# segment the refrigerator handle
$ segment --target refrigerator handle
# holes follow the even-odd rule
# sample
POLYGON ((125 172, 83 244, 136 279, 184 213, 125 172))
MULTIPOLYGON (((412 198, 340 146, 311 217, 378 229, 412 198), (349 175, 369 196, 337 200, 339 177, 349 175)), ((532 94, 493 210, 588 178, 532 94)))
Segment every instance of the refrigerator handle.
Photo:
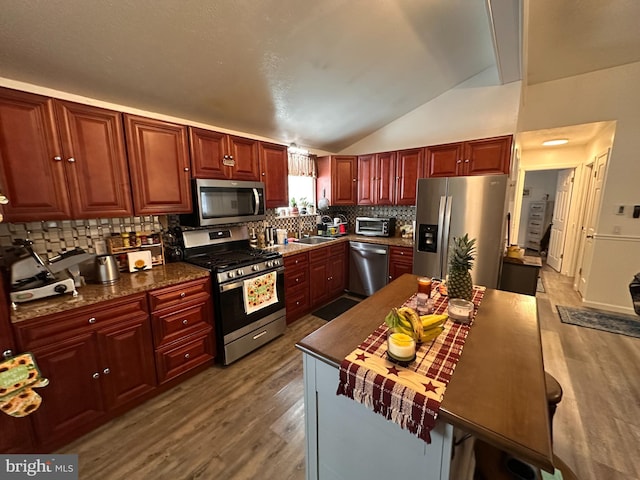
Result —
POLYGON ((445 232, 445 214, 447 201, 447 197, 441 196, 440 198, 438 216, 438 223, 437 238, 436 245, 440 247, 437 252, 438 263, 437 268, 440 278, 444 279, 444 265, 442 262, 442 252, 446 247, 444 241, 446 237, 445 232))
POLYGON ((446 205, 444 213, 443 232, 442 237, 441 250, 442 254, 441 258, 442 266, 442 279, 444 280, 448 272, 448 264, 450 236, 450 231, 452 200, 452 196, 446 196, 446 205))

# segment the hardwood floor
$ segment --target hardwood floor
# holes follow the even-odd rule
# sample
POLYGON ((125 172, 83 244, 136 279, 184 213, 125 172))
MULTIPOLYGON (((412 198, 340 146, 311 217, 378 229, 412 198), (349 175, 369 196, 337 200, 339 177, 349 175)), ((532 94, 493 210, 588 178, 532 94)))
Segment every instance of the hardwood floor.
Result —
MULTIPOLYGON (((300 480, 305 477, 304 414, 301 353, 293 347, 297 341, 327 322, 309 315, 290 325, 285 335, 228 367, 216 366, 76 441, 58 453, 79 453, 80 479, 259 479, 300 480)), ((580 305, 580 299, 571 287, 572 279, 561 276, 545 265, 542 275, 546 293, 537 293, 545 367, 562 385, 565 393, 554 418, 554 450, 573 470, 581 480, 640 479, 640 458, 637 454, 640 441, 640 339, 560 323, 555 305, 580 305)))
POLYGON ((580 298, 572 288, 573 278, 560 275, 545 264, 541 272, 546 293, 537 293, 545 367, 562 385, 564 394, 554 418, 554 452, 567 463, 581 480, 619 480, 640 479, 640 458, 638 454, 640 446, 640 339, 561 323, 555 305, 580 306, 580 298))

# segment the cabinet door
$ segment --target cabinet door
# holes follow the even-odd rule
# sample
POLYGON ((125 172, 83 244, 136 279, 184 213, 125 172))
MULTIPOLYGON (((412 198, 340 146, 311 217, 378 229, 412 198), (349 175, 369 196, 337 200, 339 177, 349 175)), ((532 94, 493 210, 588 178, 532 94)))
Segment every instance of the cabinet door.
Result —
POLYGON ((224 163, 227 147, 226 135, 218 132, 193 127, 189 127, 189 135, 191 154, 192 178, 230 179, 231 171, 224 163))
POLYGON ((358 156, 357 163, 358 180, 357 183, 357 205, 371 205, 375 204, 375 196, 377 180, 376 177, 375 160, 375 156, 374 154, 358 156))
POLYGON ((426 147, 427 177, 443 177, 454 176, 463 174, 462 165, 463 147, 462 143, 450 144, 426 147))
POLYGON ((500 137, 470 141, 465 143, 465 152, 464 159, 466 175, 505 174, 509 174, 509 167, 511 152, 511 136, 500 137))
POLYGON ((332 205, 356 205, 357 195, 357 157, 353 156, 333 156, 331 177, 332 179, 332 205))
POLYGON ((258 141, 246 138, 229 135, 228 138, 229 150, 229 154, 232 158, 234 164, 232 176, 233 179, 247 181, 260 181, 260 175, 258 145, 258 141))
POLYGON ((328 298, 329 284, 330 283, 326 260, 321 262, 311 263, 309 266, 309 278, 314 280, 309 283, 309 300, 312 308, 321 304, 328 298))
POLYGON ((399 277, 405 273, 412 273, 413 267, 413 252, 412 248, 406 247, 398 247, 392 246, 389 250, 389 281, 392 281, 399 277))
POLYGON ((400 205, 416 205, 416 195, 417 179, 422 176, 424 165, 424 149, 421 148, 399 151, 397 155, 396 173, 397 179, 395 194, 395 204, 400 205))
POLYGON ((73 218, 85 218, 131 216, 133 211, 121 113, 81 104, 55 100, 55 107, 64 155, 63 162, 65 166, 72 206, 73 218))
POLYGON ((150 322, 145 315, 119 323, 112 327, 98 330, 97 335, 100 352, 100 358, 99 371, 102 378, 104 390, 104 397, 108 408, 113 409, 129 402, 154 389, 156 382, 154 358, 150 322))
POLYGON ((186 127, 157 120, 125 114, 125 124, 134 202, 135 214, 140 215, 187 213, 191 212, 190 180, 189 171, 189 158, 186 127))
POLYGON ((341 295, 346 287, 346 253, 329 258, 329 297, 335 297, 341 295))
POLYGON ((71 213, 61 149, 55 124, 52 99, 46 97, 0 88, 0 190, 10 201, 4 208, 4 222, 20 222, 38 220, 65 219, 71 218, 71 213))
POLYGON ((32 350, 43 376, 49 380, 49 385, 35 390, 42 398, 42 403, 38 410, 30 415, 33 421, 38 442, 45 450, 48 444, 61 444, 66 438, 70 439, 88 430, 90 424, 101 417, 104 413, 101 391, 97 342, 93 333, 89 332, 48 347, 32 350))
POLYGON ((288 158, 287 147, 280 145, 260 142, 259 151, 261 178, 265 185, 266 208, 276 208, 288 205, 288 158))
POLYGON ((376 154, 376 174, 377 178, 376 199, 376 204, 381 205, 391 205, 394 201, 396 178, 396 152, 388 152, 376 154))

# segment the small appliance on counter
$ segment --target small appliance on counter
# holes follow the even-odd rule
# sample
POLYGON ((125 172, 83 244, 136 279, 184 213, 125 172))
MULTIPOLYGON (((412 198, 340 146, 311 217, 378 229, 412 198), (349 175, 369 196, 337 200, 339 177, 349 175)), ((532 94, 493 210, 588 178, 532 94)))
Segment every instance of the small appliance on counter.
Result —
POLYGON ((52 258, 49 262, 45 263, 32 248, 32 241, 17 239, 13 244, 22 247, 23 251, 21 255, 11 266, 11 285, 10 298, 15 309, 15 304, 61 294, 70 293, 77 295, 76 286, 82 285, 82 278, 79 274, 79 264, 93 258, 94 254, 89 254, 79 248, 61 254, 52 258))
POLYGON ((396 217, 356 217, 356 229, 355 231, 356 235, 374 236, 383 237, 393 237, 395 233, 396 217))
POLYGON ((348 225, 346 217, 342 214, 335 214, 337 215, 333 218, 326 215, 322 215, 317 223, 317 227, 318 235, 335 237, 347 235, 348 225))

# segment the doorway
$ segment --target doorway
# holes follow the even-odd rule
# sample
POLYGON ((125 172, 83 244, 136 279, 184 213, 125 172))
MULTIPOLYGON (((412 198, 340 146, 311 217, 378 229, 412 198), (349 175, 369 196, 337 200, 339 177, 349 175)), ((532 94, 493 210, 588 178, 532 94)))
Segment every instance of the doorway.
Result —
POLYGON ((547 264, 557 272, 561 272, 564 255, 565 240, 569 229, 569 218, 575 173, 575 169, 565 169, 557 172, 557 180, 555 196, 555 203, 551 225, 547 259, 547 264))

